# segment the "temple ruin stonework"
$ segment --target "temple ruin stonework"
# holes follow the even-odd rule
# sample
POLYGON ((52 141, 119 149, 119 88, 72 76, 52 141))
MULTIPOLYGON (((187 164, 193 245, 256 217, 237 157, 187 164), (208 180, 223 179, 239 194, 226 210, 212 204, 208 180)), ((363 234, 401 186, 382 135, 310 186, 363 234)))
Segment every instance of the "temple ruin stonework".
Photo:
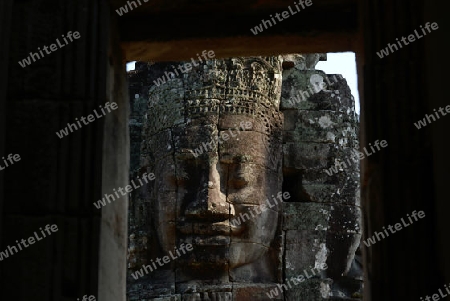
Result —
POLYGON ((158 85, 153 83, 181 62, 136 63, 136 70, 129 73, 132 114, 130 120, 131 154, 131 180, 145 173, 154 173, 156 179, 131 194, 129 213, 128 281, 127 292, 129 301, 210 300, 306 300, 360 300, 362 289, 362 268, 360 262, 361 215, 359 199, 359 164, 341 164, 358 146, 358 121, 352 96, 345 80, 340 75, 328 75, 314 68, 318 61, 326 59, 324 54, 295 54, 266 57, 245 57, 209 60, 193 67, 191 71, 158 85), (335 165, 340 171, 330 175, 324 171, 335 165))

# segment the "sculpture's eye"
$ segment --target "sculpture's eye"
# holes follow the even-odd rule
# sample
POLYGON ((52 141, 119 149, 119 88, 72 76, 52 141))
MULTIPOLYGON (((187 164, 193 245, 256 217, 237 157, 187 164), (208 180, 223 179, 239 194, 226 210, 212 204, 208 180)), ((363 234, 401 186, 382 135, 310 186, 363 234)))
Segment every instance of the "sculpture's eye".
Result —
POLYGON ((245 187, 249 184, 249 178, 251 175, 248 169, 245 165, 237 164, 230 166, 231 170, 229 181, 230 188, 231 187, 237 189, 241 189, 245 187))
MULTIPOLYGON (((173 174, 168 177, 168 180, 172 186, 187 188, 202 187, 207 184, 210 180, 209 174, 210 175, 212 170, 217 168, 215 164, 208 162, 197 160, 187 160, 179 162, 176 174, 173 174)), ((219 168, 220 179, 225 178, 221 173, 222 168, 219 168)))

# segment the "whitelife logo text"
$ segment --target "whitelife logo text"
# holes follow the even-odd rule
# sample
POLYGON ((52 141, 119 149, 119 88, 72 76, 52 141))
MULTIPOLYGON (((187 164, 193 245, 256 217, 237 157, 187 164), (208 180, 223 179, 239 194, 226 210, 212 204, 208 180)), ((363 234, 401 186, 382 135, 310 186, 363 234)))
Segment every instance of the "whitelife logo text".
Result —
MULTIPOLYGON (((371 147, 372 153, 369 152, 365 146, 363 149, 364 153, 354 150, 353 151, 355 156, 352 156, 346 160, 348 164, 348 165, 344 162, 340 162, 340 161, 336 159, 335 161, 335 165, 328 169, 323 170, 330 176, 334 175, 332 173, 336 174, 348 167, 352 165, 350 159, 354 161, 355 163, 359 160, 363 160, 365 157, 365 153, 368 157, 376 152, 374 148, 371 143, 369 143, 370 149, 371 147)), ((388 146, 388 144, 386 140, 382 140, 380 143, 377 139, 374 143, 374 145, 378 150, 379 151, 381 150, 380 146, 384 148, 388 146)))
MULTIPOLYGON (((153 81, 156 86, 159 86, 166 83, 166 81, 168 81, 175 78, 175 73, 177 77, 178 76, 180 75, 175 67, 172 64, 173 70, 175 72, 169 72, 165 71, 165 75, 153 81)), ((192 70, 192 66, 196 67, 200 65, 195 62, 194 58, 191 58, 192 65, 191 63, 185 63, 182 65, 178 65, 178 69, 179 69, 181 73, 186 73, 192 70)), ((203 57, 205 61, 209 59, 215 58, 215 54, 213 50, 209 50, 208 53, 205 49, 202 53, 202 57, 203 57)), ((203 61, 199 54, 197 52, 197 56, 200 63, 204 62, 203 61)))
MULTIPOLYGON (((170 257, 167 255, 162 258, 162 259, 158 257, 155 261, 157 262, 160 267, 164 267, 163 266, 171 261, 171 257, 173 261, 174 260, 181 256, 180 251, 184 254, 193 250, 193 248, 192 244, 186 244, 186 246, 183 242, 178 248, 175 248, 174 252, 178 256, 175 256, 170 250, 169 253, 170 257)), ((157 269, 156 263, 155 263, 152 258, 151 263, 152 264, 147 265, 143 265, 141 269, 131 274, 132 277, 136 280, 140 277, 142 277, 150 272, 152 272, 157 269), (145 274, 144 273, 145 270, 145 274)))
MULTIPOLYGON (((426 126, 431 123, 433 120, 433 122, 437 120, 436 119, 433 114, 429 114, 431 115, 425 114, 426 119, 425 117, 423 120, 419 120, 416 124, 415 122, 414 124, 417 129, 421 129, 421 128, 426 126), (428 120, 428 124, 427 123, 428 120)), ((443 115, 441 116, 446 116, 449 112, 450 114, 450 105, 446 105, 445 110, 447 113, 444 112, 444 108, 441 107, 437 110, 443 115)), ((434 113, 438 120, 439 119, 440 119, 438 112, 437 113, 435 108, 434 110, 434 113)))
MULTIPOLYGON (((117 14, 120 16, 121 16, 124 14, 129 12, 128 8, 129 7, 131 12, 135 7, 136 8, 138 8, 138 4, 137 6, 136 2, 137 1, 139 3, 139 7, 140 6, 142 5, 141 0, 136 0, 136 1, 128 1, 127 0, 127 5, 126 5, 123 6, 118 9, 116 9, 117 14), (132 5, 134 5, 134 8, 133 7, 132 5)), ((145 3, 149 1, 150 0, 142 0, 145 3)))
MULTIPOLYGON (((114 193, 117 197, 118 200, 120 197, 118 191, 122 196, 126 196, 128 192, 129 193, 133 191, 133 187, 136 189, 143 186, 144 184, 141 180, 139 176, 137 178, 138 182, 139 180, 140 185, 136 185, 133 179, 131 182, 132 186, 128 184, 125 188, 119 187, 116 192, 116 189, 113 189, 114 193)), ((111 203, 111 201, 115 201, 116 199, 113 194, 106 194, 105 192, 105 197, 98 201, 93 203, 94 205, 97 209, 101 209, 102 207, 106 206, 106 202, 111 203)), ((151 181, 155 180, 155 175, 152 173, 149 174, 145 173, 142 176, 142 178, 145 182, 147 184, 149 180, 151 181)))
POLYGON ((8 167, 14 164, 15 163, 20 161, 21 159, 20 155, 16 154, 15 155, 9 154, 6 160, 3 156, 2 158, 4 165, 3 167, 1 161, 0 164, 0 171, 4 170, 8 167), (9 165, 8 163, 9 160, 9 165))
POLYGON ((16 248, 18 247, 21 252, 22 248, 22 245, 25 249, 26 248, 33 244, 37 241, 41 240, 47 236, 45 232, 49 235, 53 233, 58 231, 58 227, 54 224, 50 226, 50 225, 47 224, 44 229, 40 228, 39 227, 42 237, 40 237, 38 233, 35 231, 33 236, 30 236, 27 240, 23 239, 22 238, 20 242, 16 239, 17 246, 10 246, 8 245, 6 250, 4 252, 0 252, 0 261, 3 261, 3 259, 13 255, 19 252, 20 251, 16 248))
MULTIPOLYGON (((421 30, 424 35, 423 36, 418 33, 417 30, 414 30, 414 34, 410 34, 407 38, 403 36, 401 40, 405 46, 410 44, 408 43, 416 41, 416 37, 418 39, 420 39, 428 34, 427 33, 424 28, 420 25, 421 30), (405 40, 408 39, 408 41, 405 40)), ((399 50, 396 44, 392 44, 388 43, 388 47, 387 47, 379 52, 375 52, 380 58, 381 59, 393 52, 399 50)), ((427 29, 428 33, 432 33, 431 32, 430 28, 436 31, 439 27, 437 23, 435 22, 431 24, 428 21, 425 25, 426 30, 427 29)), ((401 43, 397 37, 396 39, 397 43, 400 48, 403 48, 401 43)))
MULTIPOLYGON (((83 126, 81 123, 80 125, 80 120, 82 121, 84 125, 88 125, 90 123, 96 120, 96 118, 94 117, 100 118, 104 117, 107 114, 102 106, 100 104, 101 111, 104 115, 99 115, 95 109, 94 112, 95 116, 92 114, 88 115, 86 119, 83 115, 78 121, 78 118, 75 118, 76 122, 77 122, 78 126, 74 123, 73 124, 69 123, 68 122, 67 127, 66 127, 58 132, 56 132, 56 135, 61 139, 64 137, 69 135, 69 129, 71 134, 73 131, 73 127, 76 131, 77 130, 83 126)), ((110 114, 111 110, 115 110, 118 108, 117 103, 113 102, 110 104, 108 101, 105 105, 105 107, 110 114)))
MULTIPOLYGON (((276 13, 275 15, 276 19, 280 22, 288 18, 292 15, 294 15, 308 7, 312 5, 312 0, 308 0, 304 1, 303 0, 299 0, 297 5, 297 2, 293 2, 297 10, 296 11, 292 10, 291 6, 288 6, 289 11, 284 11, 280 14, 281 13, 276 13), (300 10, 299 4, 302 8, 300 10)), ((265 29, 268 29, 267 24, 270 27, 277 24, 275 19, 272 14, 270 16, 272 23, 270 20, 266 20, 262 19, 260 25, 255 26, 255 27, 250 29, 251 32, 255 35, 256 35, 261 32, 265 29)))
MULTIPOLYGON (((385 239, 385 233, 387 238, 389 236, 389 232, 387 231, 385 227, 383 227, 384 235, 383 232, 377 232, 375 231, 373 236, 372 237, 367 239, 367 241, 363 241, 366 246, 369 247, 382 239, 385 239)), ((411 223, 409 224, 403 220, 405 219, 401 218, 402 225, 401 223, 396 223, 394 226, 388 225, 388 228, 392 235, 393 234, 403 229, 403 226, 406 227, 410 225, 414 222, 409 214, 407 214, 408 219, 411 223)), ((421 211, 417 212, 414 210, 411 214, 415 221, 419 221, 417 217, 422 218, 426 217, 425 216, 425 211, 421 211)))
POLYGON ((39 46, 38 48, 38 52, 40 53, 36 53, 30 52, 29 56, 21 61, 18 62, 21 67, 24 68, 29 65, 31 65, 32 61, 35 62, 40 59, 44 57, 44 50, 47 55, 59 49, 64 47, 70 43, 67 40, 68 38, 72 43, 75 39, 79 39, 81 36, 79 32, 77 31, 73 32, 73 34, 70 30, 67 34, 67 39, 66 38, 66 36, 62 35, 65 44, 62 44, 59 39, 58 37, 56 40, 57 44, 52 44, 48 47, 49 46, 44 45, 42 50, 39 46), (56 46, 58 45, 59 47, 56 46))

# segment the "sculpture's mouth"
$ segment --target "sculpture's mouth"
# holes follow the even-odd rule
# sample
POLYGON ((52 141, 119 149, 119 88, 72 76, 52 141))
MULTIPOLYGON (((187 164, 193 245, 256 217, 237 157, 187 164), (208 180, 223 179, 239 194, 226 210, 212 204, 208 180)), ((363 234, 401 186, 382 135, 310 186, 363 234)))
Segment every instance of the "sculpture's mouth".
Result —
POLYGON ((219 222, 185 222, 177 224, 177 229, 179 233, 185 238, 191 238, 193 242, 197 245, 208 245, 212 246, 217 245, 228 245, 230 242, 230 237, 238 235, 244 231, 244 227, 231 225, 230 224, 229 220, 219 222))
POLYGON ((194 242, 196 246, 222 246, 229 245, 230 243, 230 237, 228 236, 219 235, 211 236, 202 236, 204 235, 198 236, 194 235, 193 238, 193 242, 194 242))

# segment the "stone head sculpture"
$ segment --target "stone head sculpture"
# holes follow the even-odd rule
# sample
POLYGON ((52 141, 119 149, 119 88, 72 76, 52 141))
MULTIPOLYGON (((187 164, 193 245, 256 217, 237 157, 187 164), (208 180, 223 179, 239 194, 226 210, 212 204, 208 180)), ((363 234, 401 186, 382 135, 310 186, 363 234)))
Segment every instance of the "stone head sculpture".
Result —
POLYGON ((146 172, 155 174, 156 179, 132 193, 130 201, 129 282, 127 292, 131 300, 267 300, 276 289, 280 292, 276 300, 319 300, 331 293, 341 295, 343 286, 351 286, 347 294, 363 282, 358 278, 356 283, 348 282, 348 275, 360 277, 359 264, 353 258, 360 239, 357 167, 350 166, 344 171, 331 176, 324 172, 336 158, 346 157, 356 140, 354 105, 348 86, 339 80, 327 87, 325 73, 313 69, 315 63, 323 57, 319 54, 295 54, 273 57, 258 57, 217 59, 183 67, 193 70, 175 74, 174 63, 157 63, 139 76, 140 95, 149 95, 136 100, 130 128, 133 152, 131 158, 132 179, 146 172), (293 92, 308 90, 312 95, 300 104, 288 102, 293 92), (283 68, 283 115, 279 111, 280 104, 282 64, 283 68), (300 279, 304 273, 305 283, 297 284, 294 279, 300 279), (325 263, 328 268, 313 273, 313 268, 323 267, 325 263), (161 80, 164 74, 168 80, 161 80))
POLYGON ((271 282, 276 280, 279 267, 279 248, 276 238, 281 214, 282 172, 282 118, 279 108, 281 84, 281 57, 253 57, 249 58, 216 59, 208 61, 158 87, 154 86, 150 91, 149 108, 144 127, 144 140, 141 153, 141 166, 148 166, 157 177, 147 193, 151 204, 151 218, 162 250, 167 253, 183 243, 193 245, 193 251, 176 260, 177 279, 215 279, 221 282, 233 281, 250 282, 271 282), (269 200, 273 206, 260 207, 269 200), (270 201, 277 197, 278 202, 270 201))

